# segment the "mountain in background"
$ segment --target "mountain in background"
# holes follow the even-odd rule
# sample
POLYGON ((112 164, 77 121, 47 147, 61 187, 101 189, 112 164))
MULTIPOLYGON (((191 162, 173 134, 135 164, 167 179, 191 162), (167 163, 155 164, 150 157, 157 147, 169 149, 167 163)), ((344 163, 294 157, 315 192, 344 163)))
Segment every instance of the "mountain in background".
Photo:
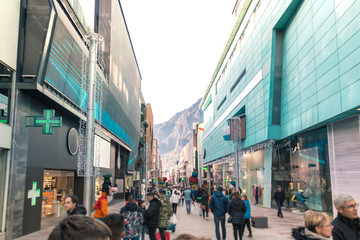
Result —
POLYGON ((176 162, 179 158, 181 152, 184 147, 190 140, 192 136, 192 131, 193 123, 203 122, 203 113, 199 107, 201 100, 200 98, 198 101, 189 108, 175 114, 172 118, 165 122, 160 124, 156 124, 154 128, 154 137, 156 137, 158 141, 160 154, 163 164, 163 168, 169 168, 170 166, 174 166, 176 162))

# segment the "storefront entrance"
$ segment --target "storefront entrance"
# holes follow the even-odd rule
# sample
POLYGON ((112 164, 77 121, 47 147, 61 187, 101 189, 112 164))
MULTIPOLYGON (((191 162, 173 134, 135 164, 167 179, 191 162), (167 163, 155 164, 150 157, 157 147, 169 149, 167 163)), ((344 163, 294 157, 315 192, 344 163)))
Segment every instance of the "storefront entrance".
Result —
POLYGON ((42 213, 41 215, 44 220, 44 218, 59 217, 66 216, 66 212, 63 206, 65 197, 69 194, 73 194, 74 190, 74 171, 53 170, 49 170, 45 169, 44 172, 43 188, 42 205, 42 213))

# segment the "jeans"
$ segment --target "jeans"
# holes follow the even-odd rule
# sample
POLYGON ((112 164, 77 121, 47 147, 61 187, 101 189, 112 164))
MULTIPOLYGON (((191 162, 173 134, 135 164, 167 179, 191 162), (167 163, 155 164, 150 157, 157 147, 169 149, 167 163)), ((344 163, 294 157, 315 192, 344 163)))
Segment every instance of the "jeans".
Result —
POLYGON ((148 227, 149 232, 149 236, 150 240, 156 240, 156 233, 155 235, 156 231, 156 227, 148 227))
POLYGON ((242 240, 242 234, 243 224, 234 224, 233 222, 232 226, 233 224, 233 229, 234 239, 237 240, 238 240, 238 237, 237 237, 239 234, 239 239, 242 240))
POLYGON ((146 226, 144 225, 142 225, 140 230, 140 234, 141 240, 145 240, 145 236, 146 226))
POLYGON ((177 210, 177 203, 172 203, 172 209, 174 214, 176 214, 177 210))
POLYGON ((219 223, 221 220, 222 234, 223 235, 222 239, 226 239, 226 235, 225 220, 225 215, 220 216, 216 216, 214 215, 215 228, 216 236, 217 240, 221 240, 219 228, 219 223))
POLYGON ((182 205, 183 207, 184 204, 184 198, 181 199, 182 205))
POLYGON ((185 200, 186 204, 186 207, 187 213, 191 213, 191 200, 185 200))
POLYGON ((139 237, 131 238, 123 238, 123 240, 139 240, 140 237, 138 236, 139 237))
POLYGON ((278 208, 278 213, 277 214, 278 216, 282 216, 281 204, 278 200, 276 203, 278 208))

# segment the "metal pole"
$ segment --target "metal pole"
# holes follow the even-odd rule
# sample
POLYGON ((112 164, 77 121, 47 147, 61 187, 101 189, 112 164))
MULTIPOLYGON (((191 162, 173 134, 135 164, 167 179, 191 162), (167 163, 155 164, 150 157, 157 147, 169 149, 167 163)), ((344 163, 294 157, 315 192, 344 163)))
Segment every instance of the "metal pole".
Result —
POLYGON ((89 35, 90 44, 89 49, 89 58, 90 60, 89 64, 88 87, 87 112, 86 135, 86 160, 85 173, 84 196, 84 205, 87 210, 87 215, 91 216, 92 202, 93 197, 92 194, 92 186, 93 164, 94 140, 95 111, 95 92, 97 56, 97 45, 99 38, 98 34, 93 33, 89 35))
POLYGON ((145 200, 148 205, 148 202, 146 196, 148 189, 148 162, 147 158, 148 154, 147 155, 148 151, 148 143, 145 143, 145 200))
MULTIPOLYGON (((239 182, 239 168, 238 153, 238 148, 236 144, 235 146, 234 148, 235 152, 235 166, 236 182, 236 187, 235 185, 236 191, 239 191, 240 187, 239 182)), ((235 142, 233 143, 237 144, 235 142)))
POLYGON ((156 189, 158 189, 158 176, 159 178, 158 169, 158 148, 157 151, 155 162, 155 178, 156 182, 155 187, 156 185, 156 189))

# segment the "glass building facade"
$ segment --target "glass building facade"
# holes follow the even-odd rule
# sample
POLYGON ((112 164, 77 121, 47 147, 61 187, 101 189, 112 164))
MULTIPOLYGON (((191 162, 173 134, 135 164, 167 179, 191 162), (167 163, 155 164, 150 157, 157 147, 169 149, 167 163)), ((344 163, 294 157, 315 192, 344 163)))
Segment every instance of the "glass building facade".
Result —
MULTIPOLYGON (((284 148, 274 148, 273 154, 272 171, 272 181, 273 191, 275 191, 277 186, 281 185, 286 194, 286 199, 285 206, 291 208, 295 208, 303 210, 304 206, 298 204, 290 199, 300 191, 304 191, 304 196, 308 198, 305 203, 308 208, 319 211, 332 212, 330 174, 328 150, 327 137, 327 128, 320 129, 301 134, 289 139, 291 145, 284 148)), ((275 201, 271 206, 276 207, 275 201)))
POLYGON ((287 194, 285 205, 293 211, 304 210, 304 205, 291 201, 292 197, 302 191, 306 199, 306 208, 332 213, 332 198, 345 190, 359 199, 360 194, 350 189, 358 187, 352 179, 359 174, 357 147, 348 147, 359 144, 359 127, 360 99, 358 95, 360 88, 359 71, 360 44, 358 40, 360 29, 357 23, 360 13, 354 10, 360 7, 360 1, 303 1, 299 0, 283 1, 261 1, 238 1, 234 9, 237 19, 232 32, 205 92, 200 106, 204 112, 205 131, 202 143, 207 152, 204 165, 215 165, 227 156, 234 155, 234 142, 224 140, 224 128, 228 126, 227 121, 241 115, 245 115, 246 127, 245 137, 238 141, 241 156, 240 185, 251 202, 257 202, 265 207, 274 206, 273 193, 278 185, 282 185, 287 194))

